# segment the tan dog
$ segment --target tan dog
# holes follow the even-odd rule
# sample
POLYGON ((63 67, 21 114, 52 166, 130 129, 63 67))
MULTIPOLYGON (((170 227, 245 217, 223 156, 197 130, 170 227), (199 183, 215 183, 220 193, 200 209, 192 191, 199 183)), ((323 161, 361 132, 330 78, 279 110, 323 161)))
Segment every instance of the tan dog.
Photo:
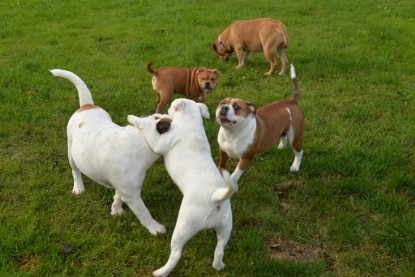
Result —
POLYGON ((216 53, 227 61, 234 50, 236 52, 239 62, 237 68, 242 67, 249 58, 250 52, 263 52, 265 57, 269 62, 271 66, 270 70, 265 74, 271 75, 277 67, 275 56, 276 51, 278 51, 280 55, 282 67, 279 76, 285 75, 286 66, 288 65, 288 60, 286 54, 286 49, 288 46, 288 37, 286 28, 282 22, 269 18, 259 18, 261 19, 247 20, 238 20, 234 22, 224 31, 218 37, 213 43, 212 48, 216 53))
POLYGON ((298 105, 299 95, 296 76, 294 67, 291 64, 291 74, 293 86, 293 95, 290 100, 284 101, 274 102, 256 110, 254 106, 250 103, 240 99, 226 98, 219 105, 216 110, 216 120, 221 125, 218 136, 218 141, 220 148, 220 160, 218 166, 220 170, 224 169, 228 158, 239 158, 239 162, 231 177, 237 182, 256 154, 270 150, 278 139, 280 139, 279 149, 285 148, 287 136, 295 154, 295 159, 291 167, 291 171, 295 172, 299 170, 303 154, 302 146, 304 122, 303 115, 298 105))
POLYGON ((204 102, 208 94, 212 93, 218 79, 221 73, 218 69, 210 69, 202 67, 188 68, 166 67, 162 67, 157 70, 151 69, 152 62, 147 64, 147 70, 154 75, 152 81, 153 88, 157 93, 157 113, 160 113, 171 98, 174 93, 179 93, 196 102, 204 102))

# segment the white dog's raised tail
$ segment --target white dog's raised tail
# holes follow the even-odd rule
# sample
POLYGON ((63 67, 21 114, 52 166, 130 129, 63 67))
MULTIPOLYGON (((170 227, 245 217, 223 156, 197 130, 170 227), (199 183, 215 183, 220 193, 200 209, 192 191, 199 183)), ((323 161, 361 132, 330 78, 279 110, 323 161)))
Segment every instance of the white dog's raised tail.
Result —
POLYGON ((49 71, 55 76, 64 78, 68 80, 74 84, 78 91, 80 106, 81 107, 85 105, 94 105, 91 93, 85 83, 75 74, 69 71, 58 69, 54 69, 49 71))
POLYGON ((227 187, 225 188, 219 188, 214 191, 212 195, 212 201, 217 202, 223 201, 230 198, 231 197, 233 193, 237 192, 237 185, 231 177, 228 171, 224 170, 222 170, 222 175, 227 187))

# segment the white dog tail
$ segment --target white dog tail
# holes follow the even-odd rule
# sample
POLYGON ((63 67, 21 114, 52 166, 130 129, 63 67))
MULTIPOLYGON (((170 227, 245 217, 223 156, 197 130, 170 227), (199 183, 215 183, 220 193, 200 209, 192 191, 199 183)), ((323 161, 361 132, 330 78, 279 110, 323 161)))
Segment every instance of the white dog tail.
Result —
POLYGON ((293 95, 291 99, 297 103, 298 103, 300 96, 298 87, 298 83, 296 75, 296 72, 294 67, 292 63, 290 66, 291 70, 290 69, 291 73, 292 85, 293 91, 293 95))
POLYGON ((76 87, 78 91, 80 106, 81 107, 88 104, 93 105, 93 101, 91 93, 85 84, 78 76, 73 73, 69 71, 58 69, 54 69, 49 71, 55 76, 61 77, 66 79, 73 83, 76 87))
POLYGON ((212 195, 212 201, 217 202, 223 201, 230 198, 231 197, 233 193, 237 192, 237 185, 232 179, 228 171, 224 170, 222 170, 222 175, 226 184, 227 188, 219 188, 214 191, 212 195))

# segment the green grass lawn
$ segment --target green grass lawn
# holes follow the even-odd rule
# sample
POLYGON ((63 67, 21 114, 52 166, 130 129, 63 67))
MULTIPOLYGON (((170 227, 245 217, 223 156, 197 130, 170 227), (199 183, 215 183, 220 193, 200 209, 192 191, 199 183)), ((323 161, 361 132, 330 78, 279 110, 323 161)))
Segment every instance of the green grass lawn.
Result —
MULTIPOLYGON (((110 214, 113 192, 84 177, 86 193, 76 196, 71 193, 73 182, 67 158, 66 123, 78 106, 78 97, 74 86, 67 81, 52 76, 48 69, 59 68, 72 71, 81 77, 91 90, 95 103, 108 111, 116 123, 125 126, 127 114, 148 115, 155 111, 156 95, 151 86, 151 76, 144 67, 151 60, 154 68, 167 65, 186 67, 202 66, 219 69, 222 73, 215 91, 207 100, 212 119, 204 121, 214 160, 218 161, 217 126, 213 116, 217 104, 228 95, 251 101, 258 107, 274 101, 289 98, 292 92, 289 77, 263 76, 270 67, 261 54, 253 54, 246 68, 236 69, 236 55, 226 64, 211 51, 212 41, 234 20, 272 17, 280 20, 287 26, 289 37, 288 59, 296 68, 302 97, 300 101, 306 120, 303 163, 299 173, 291 174, 289 168, 294 158, 292 151, 274 149, 257 157, 239 182, 240 191, 232 198, 234 227, 224 255, 225 269, 217 273, 211 266, 216 239, 212 230, 199 233, 185 247, 182 257, 171 276, 415 276, 415 39, 415 6, 413 1, 317 1, 244 0, 226 1, 97 1, 1 0, 0 8, 0 276, 148 276, 167 261, 170 250, 170 241, 181 200, 181 193, 168 176, 161 159, 150 168, 144 183, 143 198, 155 219, 166 226, 168 233, 153 237, 126 206, 124 216, 113 218, 110 214), (279 192, 275 185, 289 181, 294 185, 287 191, 279 192), (67 242, 73 250, 62 253, 67 242)), ((228 165, 231 170, 237 165, 233 159, 228 165)))

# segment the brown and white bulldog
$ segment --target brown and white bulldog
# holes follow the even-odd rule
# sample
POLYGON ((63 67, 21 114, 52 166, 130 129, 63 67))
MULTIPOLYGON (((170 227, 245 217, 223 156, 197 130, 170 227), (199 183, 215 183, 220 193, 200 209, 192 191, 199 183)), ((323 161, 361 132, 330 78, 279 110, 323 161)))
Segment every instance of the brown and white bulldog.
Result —
POLYGON ((160 113, 171 98, 174 93, 178 93, 183 95, 188 98, 197 102, 204 102, 208 94, 212 93, 218 79, 221 73, 218 69, 210 69, 202 67, 188 68, 166 67, 162 67, 157 70, 151 69, 152 62, 147 63, 147 71, 153 74, 152 82, 153 88, 157 93, 157 113, 160 113))
POLYGON ((287 136, 295 154, 295 158, 291 168, 292 173, 299 170, 303 154, 302 146, 303 136, 304 120, 302 112, 298 106, 299 95, 295 68, 291 64, 291 73, 293 89, 293 95, 290 100, 273 102, 256 110, 252 104, 241 99, 227 98, 220 103, 216 110, 216 117, 217 123, 221 125, 218 135, 218 141, 220 148, 220 159, 218 167, 221 170, 225 168, 228 158, 239 158, 239 162, 231 177, 237 182, 256 154, 270 150, 278 139, 281 139, 278 148, 282 150, 286 145, 287 136))
POLYGON ((286 50, 288 46, 288 37, 286 28, 282 22, 269 18, 259 18, 261 19, 247 20, 238 20, 234 22, 226 29, 219 36, 213 43, 212 48, 216 53, 227 61, 229 60, 231 54, 235 51, 239 61, 237 68, 242 67, 249 58, 250 52, 263 52, 265 57, 269 62, 271 66, 270 70, 265 75, 271 75, 277 67, 277 64, 275 58, 275 52, 279 51, 282 66, 278 76, 284 76, 287 64, 288 66, 288 60, 286 54, 286 50))

